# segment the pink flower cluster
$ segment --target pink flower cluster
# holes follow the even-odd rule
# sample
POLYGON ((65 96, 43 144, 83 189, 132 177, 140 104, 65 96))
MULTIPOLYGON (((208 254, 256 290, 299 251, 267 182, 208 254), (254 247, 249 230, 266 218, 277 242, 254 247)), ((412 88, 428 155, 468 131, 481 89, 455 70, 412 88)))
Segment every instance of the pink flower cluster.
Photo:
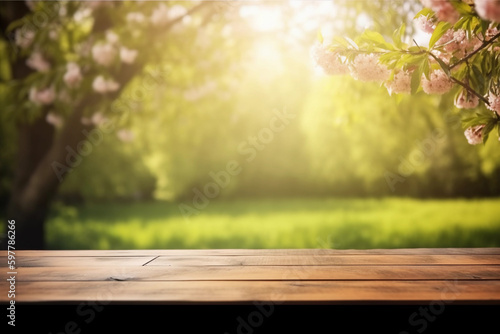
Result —
POLYGON ((27 66, 40 72, 48 72, 50 69, 50 64, 43 56, 41 52, 37 51, 34 51, 26 61, 27 66))
POLYGON ((460 15, 453 6, 450 1, 446 0, 421 0, 421 2, 424 6, 433 10, 436 14, 439 20, 448 22, 452 24, 456 23, 459 19, 460 15))
POLYGON ((457 108, 466 109, 472 109, 477 107, 479 103, 479 99, 477 96, 470 93, 465 90, 462 90, 460 94, 455 99, 454 103, 457 108))
POLYGON ((64 122, 63 118, 60 116, 52 112, 49 112, 46 116, 46 122, 58 128, 62 126, 64 122))
POLYGON ((164 4, 160 4, 153 12, 151 16, 151 20, 152 24, 159 27, 164 26, 171 21, 186 14, 187 11, 185 7, 180 5, 175 5, 169 8, 164 4))
POLYGON ((483 141, 483 136, 482 131, 485 126, 486 125, 476 125, 478 126, 471 127, 465 130, 464 134, 469 144, 474 145, 481 144, 483 141))
POLYGON ((107 67, 111 65, 115 59, 117 52, 115 48, 112 44, 106 43, 99 43, 101 44, 97 44, 92 47, 92 56, 95 62, 100 65, 107 67))
POLYGON ((434 32, 435 26, 434 22, 428 17, 423 15, 416 18, 415 21, 417 28, 426 33, 431 34, 434 32))
POLYGON ((324 73, 328 75, 341 75, 348 74, 349 70, 347 65, 342 63, 337 53, 330 51, 324 44, 316 43, 313 47, 311 51, 311 56, 316 65, 323 70, 324 73))
POLYGON ((119 140, 123 142, 130 142, 134 140, 135 136, 133 132, 129 130, 125 129, 119 129, 116 134, 119 140))
POLYGON ((386 88, 387 88, 390 95, 393 93, 399 94, 400 93, 405 93, 410 94, 411 92, 411 76, 409 72, 407 71, 399 71, 399 72, 395 74, 393 80, 385 83, 386 88))
POLYGON ((64 82, 70 87, 73 88, 78 87, 82 79, 82 75, 80 69, 80 68, 77 64, 73 62, 69 62, 68 64, 67 62, 67 70, 63 77, 64 82))
POLYGON ((496 94, 491 91, 490 91, 488 95, 488 99, 489 105, 487 105, 487 108, 495 112, 500 116, 500 94, 496 94))
POLYGON ((475 0, 475 9, 479 16, 484 19, 489 21, 500 22, 500 0, 475 0))
POLYGON ((16 45, 23 49, 25 49, 32 45, 36 35, 34 31, 30 30, 22 29, 21 28, 16 30, 15 35, 15 41, 16 45))
POLYGON ((373 54, 359 54, 354 60, 351 69, 351 75, 354 79, 364 81, 375 81, 379 82, 387 80, 390 74, 390 72, 385 65, 379 63, 377 55, 373 54))
POLYGON ((440 56, 444 61, 448 62, 452 55, 458 58, 466 56, 481 46, 482 42, 475 36, 471 36, 467 37, 467 33, 462 29, 456 30, 450 29, 437 41, 436 46, 442 46, 446 53, 441 53, 440 56))
POLYGON ((453 84, 446 74, 441 70, 433 70, 430 74, 429 81, 423 74, 422 79, 422 87, 425 93, 430 94, 442 94, 446 93, 451 90, 453 84))
POLYGON ((110 92, 114 92, 118 90, 120 86, 118 83, 111 79, 106 80, 103 76, 99 75, 94 80, 92 84, 93 89, 97 92, 103 94, 110 92))
POLYGON ((113 64, 115 60, 118 53, 121 61, 126 64, 132 64, 135 60, 139 52, 136 50, 129 49, 123 46, 119 47, 119 37, 113 31, 109 30, 106 33, 106 42, 102 42, 94 45, 92 48, 92 56, 95 62, 100 65, 107 67, 113 64))
POLYGON ((29 97, 30 101, 31 101, 37 105, 50 105, 54 100, 56 96, 55 92, 54 87, 50 86, 52 87, 41 89, 39 89, 35 87, 30 88, 29 97))

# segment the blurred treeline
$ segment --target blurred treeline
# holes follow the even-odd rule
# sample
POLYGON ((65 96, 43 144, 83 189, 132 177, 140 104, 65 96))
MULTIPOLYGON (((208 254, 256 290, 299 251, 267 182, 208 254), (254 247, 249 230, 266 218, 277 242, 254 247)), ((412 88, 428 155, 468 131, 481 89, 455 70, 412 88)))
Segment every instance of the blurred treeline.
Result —
MULTIPOLYGON (((295 8, 284 8, 283 15, 285 24, 277 31, 259 31, 232 14, 214 16, 207 29, 179 31, 164 43, 167 60, 148 69, 162 77, 153 85, 145 85, 142 77, 134 81, 117 104, 125 106, 119 116, 109 111, 107 117, 114 117, 116 128, 131 130, 135 136, 131 142, 120 141, 114 134, 105 135, 102 141, 64 181, 58 197, 70 202, 159 198, 188 201, 194 197, 193 188, 201 189, 213 180, 208 173, 225 170, 229 161, 238 160, 242 170, 221 193, 220 198, 250 196, 411 196, 419 197, 494 196, 500 194, 500 144, 494 137, 484 146, 470 146, 463 135, 458 111, 453 107, 452 97, 428 96, 420 92, 417 96, 389 97, 386 89, 375 84, 357 82, 347 77, 327 77, 317 74, 309 58, 309 51, 319 28, 335 30, 334 34, 354 35, 365 28, 353 18, 363 13, 373 29, 389 34, 410 16, 412 7, 402 2, 375 1, 345 3, 347 10, 326 14, 307 28, 293 21, 295 8), (269 125, 277 110, 294 114, 294 118, 267 143, 260 142, 253 161, 247 161, 248 155, 241 154, 240 146, 251 147, 251 139, 269 125), (329 25, 333 20, 342 20, 343 24, 329 25), (294 28, 300 30, 298 34, 291 33, 294 28), (382 11, 388 15, 376 15, 382 11)), ((4 117, 0 123, 0 199, 5 204, 15 167, 16 138, 14 120, 4 117)), ((2 104, 8 99, 2 95, 2 104)))

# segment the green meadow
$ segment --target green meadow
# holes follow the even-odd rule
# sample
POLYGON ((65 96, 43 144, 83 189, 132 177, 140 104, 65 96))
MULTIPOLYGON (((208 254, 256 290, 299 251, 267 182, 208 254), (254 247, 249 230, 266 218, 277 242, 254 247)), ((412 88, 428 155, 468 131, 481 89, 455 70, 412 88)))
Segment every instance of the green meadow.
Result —
POLYGON ((89 204, 78 207, 55 205, 47 224, 47 245, 49 249, 168 249, 243 248, 324 248, 349 249, 435 247, 500 247, 500 199, 455 200, 424 200, 397 198, 373 199, 300 199, 213 201, 198 215, 185 219, 181 214, 177 204, 165 202, 133 203, 129 204, 89 204))

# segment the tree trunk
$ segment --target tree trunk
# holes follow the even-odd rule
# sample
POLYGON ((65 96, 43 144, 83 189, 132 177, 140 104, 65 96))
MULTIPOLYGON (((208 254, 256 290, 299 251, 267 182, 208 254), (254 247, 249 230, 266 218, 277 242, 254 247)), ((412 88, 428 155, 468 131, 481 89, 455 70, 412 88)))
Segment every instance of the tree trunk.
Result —
POLYGON ((13 219, 16 221, 16 248, 21 247, 28 249, 28 244, 34 249, 43 249, 43 222, 46 216, 48 207, 48 202, 29 212, 21 209, 26 206, 22 202, 23 192, 37 166, 51 147, 54 135, 54 128, 45 121, 45 117, 41 117, 32 124, 23 124, 18 126, 18 142, 16 167, 9 206, 7 212, 9 221, 13 219), (31 222, 32 226, 29 231, 25 231, 26 222, 31 222))

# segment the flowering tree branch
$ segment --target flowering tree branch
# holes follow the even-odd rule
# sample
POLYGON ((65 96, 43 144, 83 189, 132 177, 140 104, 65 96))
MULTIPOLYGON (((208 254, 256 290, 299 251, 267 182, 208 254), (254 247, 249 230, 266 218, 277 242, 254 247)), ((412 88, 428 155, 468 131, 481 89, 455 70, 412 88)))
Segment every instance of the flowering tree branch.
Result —
POLYGON ((483 42, 481 46, 465 57, 461 59, 457 62, 450 66, 450 69, 452 69, 465 62, 466 62, 473 57, 479 52, 490 45, 494 43, 500 36, 500 32, 498 33, 488 40, 483 42))
POLYGON ((321 35, 313 50, 312 56, 316 63, 326 74, 333 75, 350 74, 355 80, 380 82, 384 84, 390 94, 410 93, 414 94, 421 90, 428 94, 446 94, 456 87, 454 101, 456 108, 475 110, 475 116, 470 117, 464 112, 463 126, 467 129, 465 136, 470 144, 477 144, 486 142, 489 133, 496 127, 500 136, 500 1, 482 0, 469 1, 447 0, 421 0, 425 8, 415 16, 415 23, 424 32, 430 34, 429 47, 411 46, 402 41, 405 25, 395 31, 390 43, 381 34, 368 30, 353 40, 337 37, 329 44, 325 44, 321 35))

